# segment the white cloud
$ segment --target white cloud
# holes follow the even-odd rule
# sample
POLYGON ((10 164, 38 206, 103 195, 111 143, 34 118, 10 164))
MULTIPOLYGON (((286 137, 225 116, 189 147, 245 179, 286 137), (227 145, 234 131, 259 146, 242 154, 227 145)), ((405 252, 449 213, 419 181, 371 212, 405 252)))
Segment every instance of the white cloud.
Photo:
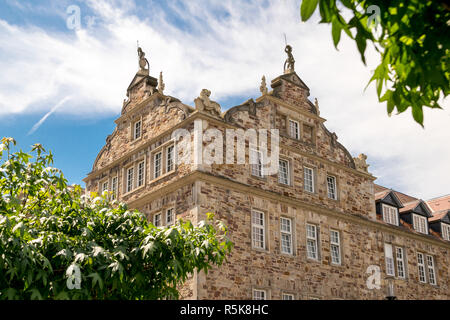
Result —
POLYGON ((97 21, 95 27, 71 33, 66 31, 57 34, 35 27, 13 26, 0 19, 0 114, 50 111, 52 106, 67 96, 74 97, 54 112, 96 116, 120 112, 126 88, 137 70, 136 40, 139 40, 150 62, 151 74, 156 77, 163 70, 166 92, 190 104, 204 86, 211 90, 213 99, 218 100, 235 95, 249 95, 257 91, 261 77, 264 73, 268 80, 280 75, 285 58, 283 33, 287 34, 288 42, 293 46, 297 73, 310 86, 312 98, 319 97, 322 116, 328 119, 326 125, 338 134, 340 140, 355 156, 362 151, 369 156, 370 168, 383 184, 426 199, 450 191, 450 150, 447 146, 450 139, 450 109, 426 111, 425 130, 416 124, 408 113, 388 118, 383 104, 378 105, 373 86, 363 92, 377 59, 373 52, 369 52, 369 67, 363 66, 354 44, 343 37, 338 52, 333 48, 329 26, 317 24, 318 19, 307 23, 300 23, 299 10, 300 1, 293 0, 275 1, 237 1, 229 0, 209 2, 204 1, 168 2, 169 12, 156 5, 149 9, 148 14, 134 15, 139 9, 132 0, 86 1, 97 21), (175 14, 182 24, 174 25, 168 17, 175 14))

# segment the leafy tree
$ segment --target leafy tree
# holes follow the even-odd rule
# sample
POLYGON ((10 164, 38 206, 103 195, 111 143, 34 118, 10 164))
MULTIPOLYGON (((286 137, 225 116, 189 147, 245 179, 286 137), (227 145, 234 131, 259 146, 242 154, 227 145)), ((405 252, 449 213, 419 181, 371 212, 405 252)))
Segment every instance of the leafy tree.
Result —
POLYGON ((450 78, 449 68, 450 46, 450 6, 443 1, 423 0, 366 0, 362 1, 350 0, 339 0, 340 6, 350 13, 351 18, 346 22, 336 0, 303 0, 300 11, 302 21, 306 21, 312 16, 318 5, 322 23, 331 24, 331 32, 333 41, 336 49, 343 31, 355 42, 365 65, 365 52, 368 42, 373 44, 380 55, 382 61, 375 70, 369 82, 375 81, 378 98, 380 102, 387 102, 387 111, 390 116, 396 107, 399 114, 411 107, 414 120, 423 126, 423 107, 440 108, 439 99, 444 98, 449 94, 450 78))
POLYGON ((32 147, 32 154, 21 152, 11 153, 12 145, 16 144, 12 138, 3 138, 0 144, 0 196, 0 299, 153 299, 178 298, 178 288, 195 270, 207 272, 213 265, 220 266, 224 261, 233 244, 226 238, 227 228, 220 222, 212 223, 212 215, 195 227, 189 222, 180 221, 170 228, 158 228, 148 222, 143 214, 129 210, 124 203, 110 202, 107 195, 89 197, 84 195, 80 186, 68 187, 66 179, 58 169, 52 168, 52 153, 47 154, 41 145, 37 144, 32 147))

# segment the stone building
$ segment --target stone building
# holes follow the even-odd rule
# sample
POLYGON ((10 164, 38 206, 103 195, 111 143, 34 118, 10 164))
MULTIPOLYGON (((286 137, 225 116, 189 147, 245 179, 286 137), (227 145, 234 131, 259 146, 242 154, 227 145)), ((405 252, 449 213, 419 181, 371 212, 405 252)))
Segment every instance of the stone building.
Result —
POLYGON ((151 76, 145 54, 139 49, 139 69, 128 88, 120 117, 115 121, 116 127, 95 160, 92 170, 84 180, 87 192, 111 191, 115 197, 146 214, 156 226, 170 225, 179 217, 197 222, 205 218, 207 212, 212 212, 228 226, 234 247, 228 261, 221 268, 213 268, 210 272, 194 274, 181 290, 185 299, 383 299, 391 295, 401 299, 450 299, 449 207, 445 200, 427 202, 374 184, 375 177, 370 175, 364 154, 354 159, 338 140, 337 135, 328 131, 320 114, 317 99, 313 104, 308 98, 310 90, 295 72, 292 48, 286 47, 288 56, 283 74, 272 80, 270 91, 263 76, 260 89, 261 96, 222 112, 219 105, 210 99, 211 91, 204 89, 196 100, 194 108, 165 93, 162 73, 158 79, 151 76), (250 129, 265 129, 269 130, 267 155, 255 147, 250 129), (274 155, 277 145, 279 149, 278 172, 272 174, 265 164, 270 152, 274 155), (190 153, 178 147, 183 143, 194 146, 190 153), (278 129, 279 142, 273 143, 276 132, 270 129, 278 129), (238 161, 240 151, 245 161, 238 161))

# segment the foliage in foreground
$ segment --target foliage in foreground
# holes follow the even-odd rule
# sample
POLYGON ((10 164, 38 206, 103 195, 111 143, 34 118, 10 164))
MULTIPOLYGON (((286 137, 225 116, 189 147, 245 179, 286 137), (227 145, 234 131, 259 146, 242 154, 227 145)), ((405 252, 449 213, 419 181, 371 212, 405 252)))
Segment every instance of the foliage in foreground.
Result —
POLYGON ((51 153, 47 154, 40 144, 32 146, 32 155, 21 151, 12 153, 13 138, 3 138, 0 145, 0 195, 0 299, 161 299, 178 297, 177 286, 181 285, 196 269, 206 271, 214 265, 221 266, 232 246, 226 235, 226 227, 220 222, 212 223, 212 215, 195 227, 189 222, 180 221, 170 228, 157 228, 147 221, 144 215, 136 211, 128 210, 125 204, 109 201, 106 193, 101 197, 92 198, 83 195, 80 186, 68 187, 66 179, 60 171, 49 166, 53 162, 51 153), (81 281, 77 280, 78 270, 81 281))
POLYGON ((440 108, 439 99, 447 97, 450 91, 450 73, 449 69, 450 49, 450 5, 444 1, 426 0, 311 0, 302 0, 301 9, 301 21, 308 21, 318 6, 321 19, 321 23, 331 24, 331 33, 334 44, 337 48, 343 31, 356 42, 358 50, 364 63, 367 42, 374 44, 375 48, 380 54, 381 62, 375 70, 370 82, 375 81, 378 98, 380 102, 386 102, 389 116, 396 108, 399 114, 411 107, 414 120, 423 126, 423 107, 440 108), (339 5, 348 11, 351 17, 347 22, 342 15, 339 5), (374 29, 374 23, 378 24, 374 29))

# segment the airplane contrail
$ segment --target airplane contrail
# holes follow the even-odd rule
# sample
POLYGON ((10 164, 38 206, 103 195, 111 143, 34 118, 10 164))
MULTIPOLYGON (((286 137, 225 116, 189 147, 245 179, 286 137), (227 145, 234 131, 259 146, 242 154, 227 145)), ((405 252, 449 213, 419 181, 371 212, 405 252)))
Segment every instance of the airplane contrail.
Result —
POLYGON ((46 114, 34 125, 28 133, 27 135, 29 135, 33 133, 44 123, 47 118, 59 108, 66 102, 71 99, 71 96, 68 96, 64 98, 58 103, 46 114))

